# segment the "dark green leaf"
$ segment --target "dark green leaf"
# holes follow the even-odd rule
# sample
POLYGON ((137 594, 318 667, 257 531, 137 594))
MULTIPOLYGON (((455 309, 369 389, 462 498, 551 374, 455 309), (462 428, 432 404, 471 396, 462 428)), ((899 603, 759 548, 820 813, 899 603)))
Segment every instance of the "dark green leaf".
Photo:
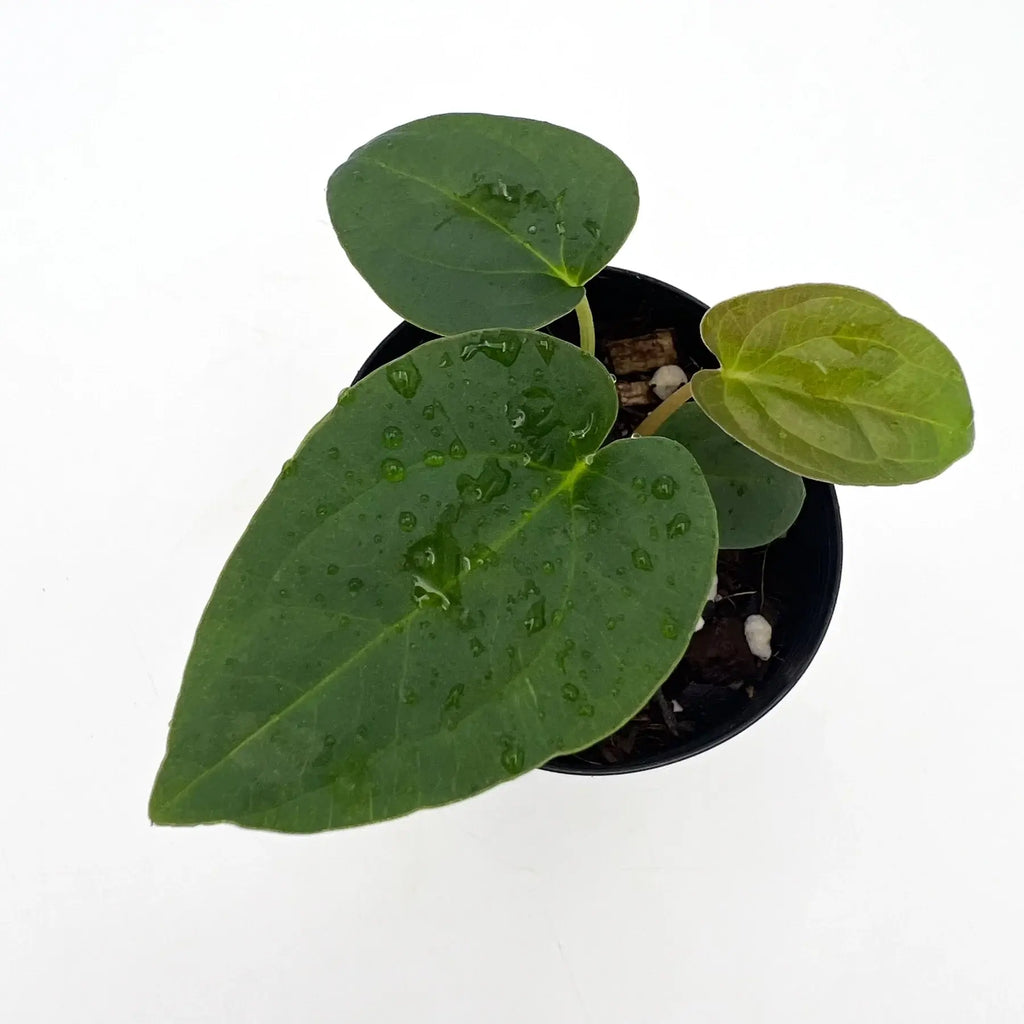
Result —
POLYGON ((902 316, 875 296, 837 285, 804 285, 741 296, 711 309, 701 324, 703 340, 722 362, 721 370, 700 370, 692 380, 693 396, 704 411, 725 431, 772 462, 806 477, 847 484, 893 484, 914 482, 936 475, 971 449, 974 435, 971 403, 960 367, 948 349, 922 325, 902 316))
POLYGON ((703 477, 689 453, 665 437, 623 440, 596 451, 616 416, 616 394, 605 368, 570 344, 530 332, 488 331, 430 342, 348 390, 288 463, 225 567, 198 630, 149 811, 155 822, 183 824, 227 820, 247 826, 302 832, 359 824, 466 797, 610 734, 642 705, 683 654, 711 583, 716 557, 716 514, 703 477))
POLYGON ((801 477, 771 463, 732 438, 711 421, 692 400, 680 408, 661 426, 658 433, 684 445, 698 462, 708 483, 718 513, 719 547, 726 549, 750 548, 766 544, 785 533, 799 514, 805 495, 805 488, 801 477))
POLYGON ((449 334, 482 327, 540 327, 572 309, 584 295, 582 285, 606 265, 628 235, 636 219, 638 198, 635 179, 618 157, 586 136, 540 121, 479 114, 447 114, 422 119, 386 132, 358 150, 332 174, 327 191, 328 208, 336 233, 353 264, 383 300, 404 318, 438 334, 449 334))

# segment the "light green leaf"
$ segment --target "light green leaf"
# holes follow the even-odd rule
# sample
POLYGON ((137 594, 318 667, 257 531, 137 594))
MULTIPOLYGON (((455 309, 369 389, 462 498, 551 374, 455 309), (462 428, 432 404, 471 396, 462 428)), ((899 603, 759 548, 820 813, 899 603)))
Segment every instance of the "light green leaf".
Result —
POLYGON ((720 547, 724 549, 752 548, 766 544, 784 534, 797 518, 804 500, 805 488, 801 477, 773 464, 730 437, 692 401, 679 408, 659 429, 657 433, 683 444, 697 461, 707 481, 717 510, 720 547))
POLYGON ((413 323, 441 335, 490 326, 539 328, 571 310, 583 298, 583 285, 608 263, 633 228, 638 208, 637 182, 615 154, 583 135, 545 122, 480 114, 445 114, 418 120, 385 133, 359 149, 334 172, 328 184, 327 199, 332 224, 351 261, 379 296, 394 310, 413 323))
POLYGON ((704 342, 722 363, 732 362, 754 328, 766 317, 781 310, 812 299, 825 298, 845 298, 891 311, 891 307, 876 295, 856 288, 841 285, 815 283, 788 286, 743 294, 716 305, 707 311, 702 321, 701 331, 704 342))
POLYGON ((740 296, 711 309, 701 324, 704 341, 721 360, 721 370, 700 370, 692 380, 693 395, 702 409, 727 433, 774 463, 806 477, 846 484, 893 484, 913 482, 935 476, 972 448, 974 434, 971 402, 960 367, 948 349, 921 324, 900 315, 875 296, 837 285, 810 285, 740 296))
POLYGON ((616 417, 616 392, 603 366, 570 344, 539 334, 493 330, 430 342, 345 391, 337 406, 310 433, 254 517, 221 575, 199 627, 149 810, 154 821, 171 825, 229 820, 245 826, 303 832, 361 824, 464 798, 610 734, 642 705, 683 655, 715 570, 716 510, 699 469, 685 449, 664 437, 622 440, 597 450, 616 417))

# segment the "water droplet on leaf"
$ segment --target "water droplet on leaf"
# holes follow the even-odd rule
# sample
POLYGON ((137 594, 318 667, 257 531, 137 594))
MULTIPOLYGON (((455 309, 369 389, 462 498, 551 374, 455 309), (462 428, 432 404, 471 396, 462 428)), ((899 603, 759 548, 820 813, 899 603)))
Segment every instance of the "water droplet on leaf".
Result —
MULTIPOLYGON (((566 639, 562 647, 555 654, 555 661, 560 670, 564 673, 566 672, 566 661, 569 656, 575 647, 575 642, 571 639, 566 639)), ((553 621, 558 625, 558 617, 556 613, 553 621)))
POLYGON ((680 512, 673 517, 668 523, 666 528, 668 537, 672 538, 680 536, 686 532, 690 527, 691 523, 689 516, 684 513, 680 512))
POLYGON ((407 399, 413 399, 420 385, 422 378, 420 372, 409 356, 389 364, 386 368, 386 376, 391 386, 398 394, 407 399))
POLYGON ((524 621, 524 625, 528 634, 534 634, 542 630, 546 625, 545 608, 545 600, 542 598, 533 603, 530 608, 524 621))
POLYGON ((553 358, 555 347, 555 343, 554 339, 547 336, 543 336, 535 339, 535 344, 541 357, 546 365, 550 365, 551 359, 553 358))
POLYGON ((439 521, 433 531, 412 544, 405 554, 403 567, 413 573, 413 598, 419 607, 439 607, 446 610, 461 597, 458 576, 463 564, 462 553, 451 531, 451 523, 456 510, 449 508, 439 521))
POLYGON ((569 438, 579 441, 586 438, 593 428, 595 421, 595 416, 593 410, 588 416, 586 420, 580 427, 570 430, 568 433, 569 438))
POLYGON ((461 352, 462 361, 467 361, 480 353, 507 367, 513 365, 518 358, 522 347, 522 339, 520 335, 510 332, 504 332, 492 330, 463 345, 461 352))
POLYGON ((511 473, 501 465, 496 457, 489 457, 485 462, 479 475, 475 477, 464 473, 457 478, 456 485, 462 500, 468 503, 489 502, 508 491, 511 479, 511 473))
POLYGON ((501 763, 506 772, 511 775, 521 771, 525 762, 525 755, 523 749, 511 741, 507 741, 501 755, 501 763))
POLYGON ((491 564, 496 561, 497 557, 495 553, 492 549, 481 543, 477 543, 470 549, 469 556, 470 564, 472 568, 479 568, 491 564))
POLYGON ((651 492, 655 498, 666 500, 670 498, 676 493, 677 487, 677 483, 675 479, 667 475, 663 475, 656 478, 652 483, 651 492))
POLYGON ((645 549, 638 547, 631 552, 631 556, 634 567, 640 570, 647 571, 653 570, 653 561, 649 552, 645 549))

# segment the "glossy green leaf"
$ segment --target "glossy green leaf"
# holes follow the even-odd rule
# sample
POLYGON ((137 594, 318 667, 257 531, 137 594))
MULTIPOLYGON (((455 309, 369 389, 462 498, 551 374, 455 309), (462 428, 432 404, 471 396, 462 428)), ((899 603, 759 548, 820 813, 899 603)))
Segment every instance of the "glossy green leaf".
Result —
POLYGON ((681 446, 665 438, 624 439, 597 450, 617 415, 616 391, 603 366, 570 344, 536 333, 493 330, 430 342, 345 391, 337 406, 309 434, 254 517, 221 575, 199 627, 149 810, 154 821, 173 825, 229 820, 245 826, 304 832, 361 824, 464 798, 608 735, 640 707, 681 657, 703 605, 716 562, 716 513, 699 467, 681 446))
POLYGON ((714 423, 694 402, 690 401, 679 409, 659 428, 658 433, 684 445, 697 461, 707 481, 717 510, 720 548, 737 549, 761 546, 783 535, 797 518, 805 497, 804 483, 801 477, 770 462, 735 440, 714 423))
POLYGON ((446 114, 422 119, 389 131, 354 152, 331 176, 326 194, 332 224, 350 260, 380 297, 405 319, 441 335, 485 327, 538 328, 571 310, 583 297, 582 285, 607 264, 633 228, 638 208, 637 184, 626 166, 611 151, 580 134, 545 122, 480 114, 446 114))
POLYGON ((913 482, 935 476, 971 449, 974 435, 972 406, 962 373, 953 355, 931 332, 868 293, 836 285, 804 285, 741 296, 712 308, 701 323, 703 341, 720 358, 721 370, 700 370, 692 380, 693 395, 702 409, 727 433, 774 463, 806 477, 846 484, 896 484, 913 482))

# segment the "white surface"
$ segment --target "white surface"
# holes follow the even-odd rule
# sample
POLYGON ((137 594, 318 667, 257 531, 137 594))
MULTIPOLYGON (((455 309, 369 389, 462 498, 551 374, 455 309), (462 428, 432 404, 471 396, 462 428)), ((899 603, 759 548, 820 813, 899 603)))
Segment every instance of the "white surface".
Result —
POLYGON ((1019 648, 1022 381, 1021 6, 1016 0, 900 0, 653 3, 208 2, 112 0, 2 0, 0 32, 0 440, 4 480, 0 660, 0 1020, 124 1024, 444 1021, 470 1024, 1016 1022, 1022 1018, 1022 675, 1019 648), (537 116, 590 133, 622 155, 641 183, 641 221, 615 263, 674 282, 706 300, 793 281, 836 280, 875 290, 937 331, 961 357, 978 410, 977 451, 940 479, 914 488, 842 492, 848 555, 836 620, 811 671, 780 707, 743 736, 686 764, 636 777, 590 781, 537 773, 458 806, 371 828, 301 839, 225 828, 151 828, 144 810, 192 632, 219 567, 283 461, 394 319, 342 258, 321 198, 328 173, 369 136, 416 117, 453 108, 537 116))

